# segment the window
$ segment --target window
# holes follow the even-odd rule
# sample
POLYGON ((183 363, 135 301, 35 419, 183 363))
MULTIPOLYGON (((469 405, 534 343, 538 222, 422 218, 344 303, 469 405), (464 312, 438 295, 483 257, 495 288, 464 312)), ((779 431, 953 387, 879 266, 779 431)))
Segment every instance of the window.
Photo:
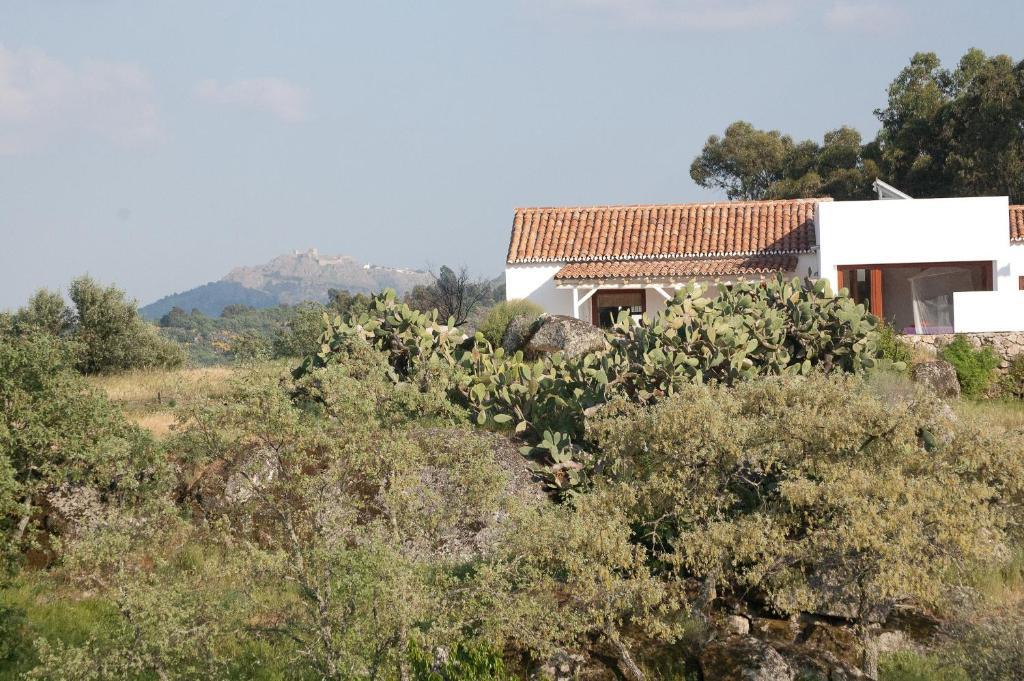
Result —
POLYGON ((596 292, 593 297, 592 310, 592 318, 597 325, 603 328, 610 328, 615 322, 621 310, 628 310, 631 315, 642 315, 645 311, 645 292, 641 290, 609 290, 596 292))

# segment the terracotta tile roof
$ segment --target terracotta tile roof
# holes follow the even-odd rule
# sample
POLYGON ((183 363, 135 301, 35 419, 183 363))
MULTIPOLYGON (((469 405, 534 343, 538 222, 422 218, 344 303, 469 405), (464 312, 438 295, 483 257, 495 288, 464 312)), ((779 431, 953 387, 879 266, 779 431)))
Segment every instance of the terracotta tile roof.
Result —
POLYGON ((814 216, 816 204, 829 198, 699 204, 530 208, 516 209, 507 259, 508 263, 634 259, 643 258, 679 259, 697 256, 731 256, 776 253, 811 253, 815 247, 814 216))
POLYGON ((648 259, 642 260, 591 261, 565 264, 555 275, 555 281, 618 279, 644 279, 648 278, 685 280, 700 277, 763 275, 776 272, 795 272, 799 258, 795 255, 761 255, 757 256, 730 258, 705 258, 681 260, 648 259))
POLYGON ((1010 237, 1011 241, 1024 241, 1024 205, 1011 205, 1009 208, 1010 222, 1010 237))

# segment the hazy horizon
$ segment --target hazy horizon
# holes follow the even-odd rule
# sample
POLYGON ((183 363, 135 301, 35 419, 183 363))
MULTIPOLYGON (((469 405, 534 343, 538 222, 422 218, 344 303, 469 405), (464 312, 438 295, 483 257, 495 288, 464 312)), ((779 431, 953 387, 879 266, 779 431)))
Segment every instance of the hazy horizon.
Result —
POLYGON ((7 241, 0 253, 0 309, 20 306, 37 287, 61 288, 83 272, 121 287, 142 303, 218 279, 232 269, 309 247, 379 265, 413 268, 465 264, 481 276, 501 272, 514 206, 534 205, 682 202, 723 198, 694 185, 687 171, 706 138, 738 119, 818 142, 825 131, 848 123, 870 138, 878 129, 872 111, 885 103, 885 87, 916 51, 935 51, 949 67, 971 46, 1024 59, 1019 38, 1024 12, 1022 3, 874 2, 791 0, 512 0, 502 3, 316 3, 251 7, 249 2, 151 2, 143 6, 124 0, 57 0, 29 3, 0 0, 0 224, 7 241))

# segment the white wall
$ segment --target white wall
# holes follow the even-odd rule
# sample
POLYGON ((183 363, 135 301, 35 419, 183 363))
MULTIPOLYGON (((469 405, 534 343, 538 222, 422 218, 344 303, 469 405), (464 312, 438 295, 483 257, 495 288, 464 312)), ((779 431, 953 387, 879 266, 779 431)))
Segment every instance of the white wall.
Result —
POLYGON ((1008 201, 1007 197, 972 197, 966 198, 878 201, 822 202, 817 205, 817 228, 820 274, 831 281, 834 289, 837 282, 837 266, 844 265, 971 261, 994 261, 994 282, 996 290, 1016 289, 1016 281, 1011 274, 1013 256, 1010 251, 1008 201))
MULTIPOLYGON (((548 313, 572 316, 573 311, 571 290, 557 288, 554 281, 554 276, 565 263, 542 263, 538 264, 519 264, 506 266, 506 299, 526 299, 538 304, 548 313)), ((581 308, 581 316, 585 315, 589 322, 589 305, 585 304, 581 308)))
POLYGON ((1024 291, 1011 290, 1001 291, 954 292, 954 330, 958 333, 983 332, 1024 332, 1024 291))

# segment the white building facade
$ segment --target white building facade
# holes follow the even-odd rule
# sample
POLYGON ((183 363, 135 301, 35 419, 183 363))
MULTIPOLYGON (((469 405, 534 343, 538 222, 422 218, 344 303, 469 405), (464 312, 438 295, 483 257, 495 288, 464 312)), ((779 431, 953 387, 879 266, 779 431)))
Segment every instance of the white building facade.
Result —
POLYGON ((902 200, 844 201, 817 199, 650 206, 612 206, 517 209, 506 267, 506 297, 532 300, 550 313, 567 315, 604 325, 624 306, 635 314, 656 313, 680 286, 695 280, 703 283, 761 279, 778 274, 827 279, 835 291, 846 287, 856 300, 905 334, 1024 331, 1024 206, 1010 206, 1007 197, 912 199, 879 182, 879 198, 902 200))

